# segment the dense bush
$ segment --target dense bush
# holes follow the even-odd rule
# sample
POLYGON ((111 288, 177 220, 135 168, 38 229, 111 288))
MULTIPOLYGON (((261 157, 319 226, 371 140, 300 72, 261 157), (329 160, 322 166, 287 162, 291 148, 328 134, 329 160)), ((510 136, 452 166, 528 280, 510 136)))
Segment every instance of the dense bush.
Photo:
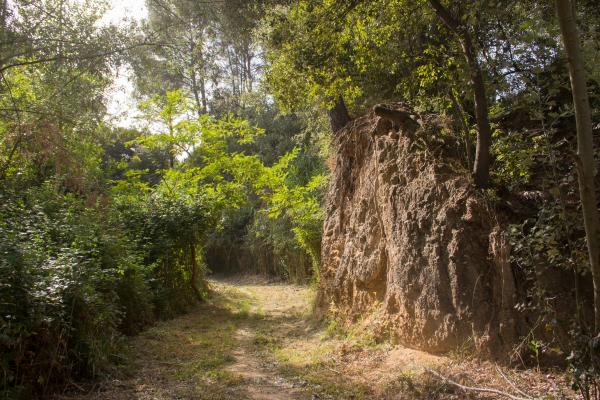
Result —
MULTIPOLYGON (((56 193, 51 182, 18 194, 3 191, 0 206, 0 269, 3 280, 0 290, 0 321, 3 385, 17 389, 34 382, 32 390, 44 392, 74 375, 90 375, 104 369, 116 358, 119 339, 119 326, 125 307, 120 303, 116 287, 125 284, 125 271, 140 269, 139 259, 122 248, 129 248, 127 238, 105 225, 101 211, 83 207, 82 202, 73 196, 56 193)), ((149 305, 141 293, 133 292, 134 302, 149 305)))
POLYGON ((131 204, 126 208, 96 204, 86 207, 81 199, 74 195, 56 192, 53 181, 18 193, 4 190, 0 196, 0 273, 3 277, 0 293, 0 353, 4 393, 28 395, 46 392, 70 379, 93 376, 110 368, 119 358, 122 334, 134 334, 157 318, 169 317, 185 311, 195 299, 190 284, 189 255, 173 243, 183 236, 181 228, 189 225, 198 211, 178 204, 131 204))

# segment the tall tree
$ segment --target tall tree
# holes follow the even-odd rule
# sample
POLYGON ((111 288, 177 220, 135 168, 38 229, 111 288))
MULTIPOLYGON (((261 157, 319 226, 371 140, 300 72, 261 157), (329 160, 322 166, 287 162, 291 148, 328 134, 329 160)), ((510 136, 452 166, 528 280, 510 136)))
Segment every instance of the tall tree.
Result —
POLYGON ((143 96, 162 95, 168 90, 184 89, 192 95, 199 115, 209 112, 214 115, 226 113, 243 105, 242 95, 254 91, 261 63, 253 31, 261 13, 262 0, 217 2, 196 2, 192 0, 146 0, 150 18, 144 30, 147 38, 153 45, 136 52, 132 58, 132 63, 136 72, 138 90, 143 96))
POLYGON ((479 64, 477 51, 468 27, 464 24, 437 0, 430 0, 430 3, 439 17, 444 23, 459 39, 462 51, 468 67, 474 97, 475 113, 478 130, 475 159, 473 167, 474 180, 477 187, 484 188, 489 185, 490 173, 490 148, 492 140, 485 84, 481 68, 479 64))
POLYGON ((577 130, 577 147, 576 162, 583 215, 586 234, 589 259, 594 285, 594 304, 595 326, 597 332, 600 328, 600 221, 595 186, 596 167, 594 157, 593 133, 590 107, 583 58, 581 53, 578 30, 575 16, 574 5, 571 0, 556 0, 556 8, 564 45, 567 55, 577 130))
MULTIPOLYGON (((85 154, 84 144, 91 145, 94 129, 103 117, 104 109, 104 92, 109 82, 108 78, 111 68, 119 62, 121 53, 134 44, 125 38, 127 31, 99 24, 104 8, 96 2, 87 1, 81 2, 55 1, 44 0, 39 2, 19 1, 9 2, 1 34, 3 39, 0 45, 0 118, 4 121, 0 134, 0 180, 18 171, 22 175, 44 180, 55 169, 62 169, 64 174, 73 173, 75 168, 65 168, 65 164, 91 161, 89 154, 85 154)), ((72 178, 72 183, 78 182, 75 186, 80 187, 83 180, 81 176, 72 178)))
POLYGON ((244 92, 252 92, 257 78, 257 70, 261 67, 257 64, 259 51, 253 36, 253 31, 261 16, 264 0, 243 1, 239 0, 233 0, 217 5, 218 9, 219 38, 227 68, 232 80, 232 92, 239 95, 244 92))
POLYGON ((189 0, 147 0, 149 14, 148 21, 144 29, 146 38, 153 44, 134 53, 132 63, 136 74, 138 91, 143 95, 151 96, 157 94, 163 95, 169 90, 184 89, 192 95, 198 116, 208 112, 209 93, 209 81, 216 67, 214 56, 214 32, 215 28, 211 9, 204 4, 198 4, 189 0))

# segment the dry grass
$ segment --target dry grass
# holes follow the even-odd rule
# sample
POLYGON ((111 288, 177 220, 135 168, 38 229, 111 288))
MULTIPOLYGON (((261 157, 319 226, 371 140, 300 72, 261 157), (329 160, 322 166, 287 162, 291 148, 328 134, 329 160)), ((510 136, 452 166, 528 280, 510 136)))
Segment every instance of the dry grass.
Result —
POLYGON ((130 364, 119 379, 107 379, 87 393, 62 397, 70 399, 269 399, 462 399, 495 398, 464 392, 443 382, 426 372, 426 368, 432 368, 466 385, 493 387, 513 393, 512 384, 547 399, 569 398, 565 383, 559 374, 543 374, 533 371, 500 370, 494 364, 471 360, 458 360, 376 341, 360 324, 347 328, 334 322, 324 323, 311 318, 311 303, 314 293, 310 288, 286 284, 267 283, 257 278, 210 282, 214 293, 210 301, 197 307, 193 312, 179 318, 161 323, 130 341, 130 364))

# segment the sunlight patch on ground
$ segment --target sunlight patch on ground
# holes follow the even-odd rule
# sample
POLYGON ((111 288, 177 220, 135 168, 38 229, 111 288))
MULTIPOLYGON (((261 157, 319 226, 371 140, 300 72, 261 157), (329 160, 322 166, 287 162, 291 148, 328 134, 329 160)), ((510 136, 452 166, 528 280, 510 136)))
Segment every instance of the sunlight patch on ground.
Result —
MULTIPOLYGON (((62 397, 69 399, 141 399, 255 399, 259 400, 316 399, 456 399, 465 398, 463 393, 425 372, 425 368, 434 368, 468 383, 502 388, 506 383, 499 379, 498 366, 491 363, 442 357, 388 343, 378 343, 369 332, 357 325, 346 328, 334 322, 316 321, 311 313, 315 291, 309 287, 286 284, 268 283, 257 278, 237 278, 210 282, 212 294, 209 300, 184 316, 160 323, 130 341, 131 364, 124 366, 123 378, 104 381, 94 392, 84 396, 62 397)), ((540 374, 529 371, 519 372, 505 369, 504 374, 524 387, 535 389, 540 393, 552 391, 560 394, 563 383, 559 376, 549 385, 540 374)))

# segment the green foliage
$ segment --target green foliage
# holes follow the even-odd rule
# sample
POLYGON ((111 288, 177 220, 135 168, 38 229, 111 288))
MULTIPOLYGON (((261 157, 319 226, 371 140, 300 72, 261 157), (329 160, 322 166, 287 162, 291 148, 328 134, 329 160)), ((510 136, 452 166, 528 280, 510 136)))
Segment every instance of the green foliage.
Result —
MULTIPOLYGON (((511 264, 521 298, 517 306, 525 319, 537 321, 523 340, 525 350, 538 359, 565 351, 569 346, 580 347, 570 327, 572 322, 586 335, 590 290, 590 277, 573 160, 575 128, 568 74, 559 39, 558 25, 553 4, 546 2, 524 1, 450 1, 442 2, 472 39, 477 61, 482 72, 493 130, 492 151, 494 158, 492 169, 494 201, 503 216, 510 220, 511 264), (547 276, 562 282, 573 279, 575 283, 560 287, 547 276), (570 311, 556 317, 560 309, 570 311), (557 298, 564 302, 557 306, 557 298)), ((470 168, 473 163, 475 119, 469 69, 465 61, 460 37, 437 17, 429 2, 393 0, 344 2, 307 0, 290 3, 270 9, 258 31, 267 54, 266 82, 279 104, 287 112, 312 109, 315 105, 330 106, 332 100, 342 96, 357 115, 378 102, 401 98, 423 114, 430 112, 452 116, 448 131, 465 140, 464 163, 470 168)), ((310 216, 319 215, 305 196, 314 194, 305 181, 296 186, 287 179, 288 165, 283 157, 279 162, 280 170, 268 171, 273 187, 266 198, 267 206, 256 221, 263 227, 269 217, 287 220, 286 228, 294 233, 298 243, 303 242, 303 230, 312 224, 310 216)), ((598 51, 598 14, 589 1, 576 3, 595 129, 599 121, 598 51)), ((586 354, 573 358, 577 384, 589 382, 588 388, 594 385, 597 369, 589 369, 591 358, 586 354)), ((311 170, 318 182, 319 170, 311 170)))
POLYGON ((126 330, 133 332, 151 321, 152 306, 148 300, 144 281, 140 282, 136 275, 145 273, 139 255, 131 250, 132 244, 123 232, 108 224, 100 210, 86 207, 77 197, 55 193, 52 181, 20 194, 3 191, 0 210, 1 252, 0 267, 3 278, 0 294, 2 309, 0 316, 3 391, 9 388, 46 392, 72 375, 93 375, 107 369, 117 358, 120 339, 119 325, 127 325, 126 330), (122 302, 117 292, 127 289, 129 300, 122 302), (137 314, 137 320, 124 321, 121 316, 137 314))
MULTIPOLYGON (((191 279, 189 247, 197 226, 202 225, 204 216, 202 203, 189 199, 172 198, 165 196, 149 194, 141 184, 142 191, 132 195, 132 188, 122 184, 112 190, 116 207, 115 222, 124 227, 128 235, 135 244, 135 248, 143 255, 143 263, 149 271, 147 283, 152 290, 156 315, 163 318, 173 316, 185 311, 194 299, 194 294, 189 283, 191 279)), ((141 187, 138 183, 133 186, 141 187)))
POLYGON ((268 205, 260 211, 272 221, 285 224, 292 229, 294 243, 311 257, 313 269, 313 276, 318 279, 318 271, 320 263, 320 252, 321 232, 324 215, 321 205, 321 200, 326 182, 326 176, 312 171, 307 181, 300 174, 304 172, 300 162, 308 156, 297 148, 290 153, 286 154, 274 165, 266 170, 257 185, 261 196, 268 205))
MULTIPOLYGON (((427 1, 384 0, 347 2, 332 0, 214 2, 200 5, 186 0, 148 2, 149 20, 136 31, 98 23, 106 2, 90 0, 79 2, 16 0, 0 12, 3 55, 0 65, 0 358, 2 396, 42 397, 71 379, 100 374, 119 360, 121 336, 135 334, 158 318, 173 317, 207 295, 204 277, 209 270, 258 271, 304 281, 319 278, 321 232, 324 215, 322 199, 328 177, 324 164, 330 142, 322 109, 341 95, 356 114, 378 102, 401 98, 423 113, 434 112, 452 116, 444 134, 459 134, 465 142, 465 164, 471 163, 475 121, 469 75, 458 38, 438 18, 427 1), (132 65, 140 102, 140 129, 115 129, 105 124, 107 89, 112 72, 123 60, 132 65)), ((584 279, 588 272, 570 152, 573 114, 568 77, 557 41, 558 33, 553 8, 542 1, 443 1, 471 34, 485 80, 494 130, 494 201, 510 203, 504 196, 532 193, 539 196, 525 205, 534 209, 515 216, 510 234, 512 263, 526 294, 518 309, 539 318, 541 330, 558 331, 568 322, 553 318, 552 294, 546 291, 541 278, 550 267, 584 279)), ((598 12, 594 1, 578 2, 595 123, 599 123, 598 12)), ((575 383, 584 387, 597 372, 581 345, 571 361, 575 383)), ((532 331, 525 342, 537 359, 554 346, 545 336, 532 331)), ((586 305, 577 299, 577 319, 586 305)))
POLYGON ((497 130, 493 132, 494 143, 491 149, 496 161, 494 171, 496 183, 500 185, 505 185, 512 189, 516 187, 524 187, 528 185, 532 177, 532 169, 535 164, 535 156, 543 156, 545 144, 545 137, 542 135, 529 135, 524 132, 504 132, 497 130))

